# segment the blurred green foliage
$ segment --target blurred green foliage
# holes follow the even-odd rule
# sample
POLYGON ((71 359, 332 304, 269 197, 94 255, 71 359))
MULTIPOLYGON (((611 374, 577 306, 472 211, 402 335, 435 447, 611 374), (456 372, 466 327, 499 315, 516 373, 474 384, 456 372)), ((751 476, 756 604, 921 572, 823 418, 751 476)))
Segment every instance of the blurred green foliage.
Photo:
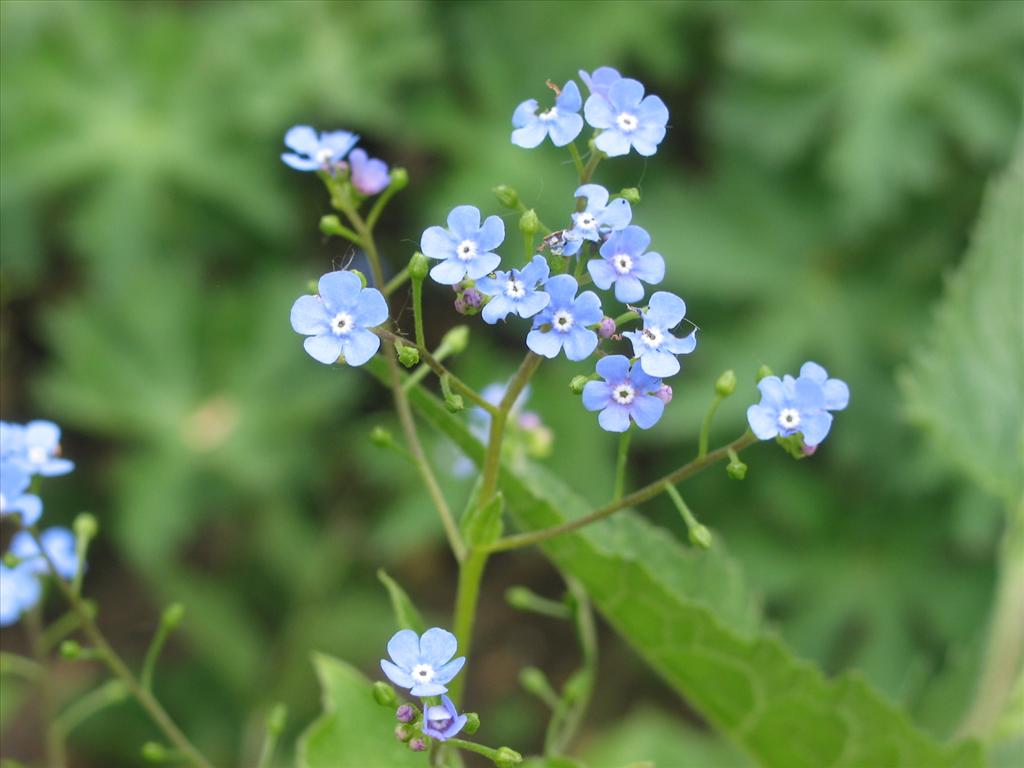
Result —
MULTIPOLYGON (((549 147, 526 153, 507 142, 514 105, 583 68, 614 64, 664 97, 673 118, 658 156, 606 164, 599 181, 643 190, 635 214, 670 263, 666 288, 683 294, 701 334, 663 423, 635 442, 634 482, 652 479, 694 453, 698 423, 721 369, 736 368, 741 386, 719 413, 718 437, 739 432, 758 364, 789 371, 810 357, 850 383, 854 398, 818 456, 798 466, 768 447, 751 450, 744 484, 711 472, 685 488, 695 513, 723 534, 785 641, 830 672, 857 667, 938 737, 948 737, 969 694, 991 596, 1000 503, 957 477, 908 422, 896 375, 926 339, 944 275, 962 254, 987 176, 1007 162, 1018 129, 1024 73, 1024 21, 1017 2, 763 3, 35 3, 0 4, 0 202, 2 410, 5 419, 51 417, 67 427, 65 448, 80 470, 43 490, 52 521, 93 509, 104 527, 87 586, 115 640, 140 657, 165 601, 185 601, 189 617, 157 673, 157 690, 187 731, 219 762, 252 764, 269 705, 286 700, 293 734, 315 716, 318 694, 308 652, 321 649, 371 670, 394 623, 375 571, 382 565, 407 589, 430 622, 447 623, 454 578, 435 517, 401 459, 365 440, 373 425, 391 426, 388 398, 360 373, 311 364, 287 323, 288 307, 310 278, 354 255, 316 231, 327 204, 318 183, 280 164, 281 135, 294 122, 356 130, 375 154, 409 168, 413 182, 386 214, 383 245, 393 271, 401 268, 424 229, 460 202, 499 212, 489 189, 511 183, 548 224, 563 220, 574 177, 568 158, 549 147)), ((492 743, 537 747, 543 713, 515 687, 515 669, 527 663, 565 672, 574 666, 549 626, 511 618, 499 595, 513 582, 555 595, 562 585, 539 555, 518 554, 491 565, 468 695, 492 743)), ((597 503, 608 494, 615 444, 567 394, 572 365, 552 364, 535 378, 531 403, 558 435, 549 467, 597 503)), ((615 733, 655 733, 677 703, 610 633, 604 633, 602 675, 584 740, 599 756, 615 733), (642 703, 660 712, 629 730, 618 721, 642 703)), ((130 705, 119 705, 76 735, 77 765, 136 765, 137 745, 155 735, 130 705)), ((521 343, 519 326, 494 330, 475 324, 469 353, 455 364, 460 375, 479 387, 512 372, 521 343)), ((32 697, 4 678, 4 756, 27 759, 40 753, 32 697)), ((445 290, 428 290, 428 342, 457 320, 445 290)), ((61 680, 67 694, 92 685, 94 671, 73 666, 61 680)), ((644 509, 659 523, 682 528, 668 502, 644 509)), ((443 478, 456 508, 470 491, 463 480, 443 478)), ((450 445, 431 442, 435 465, 452 463, 450 445)))

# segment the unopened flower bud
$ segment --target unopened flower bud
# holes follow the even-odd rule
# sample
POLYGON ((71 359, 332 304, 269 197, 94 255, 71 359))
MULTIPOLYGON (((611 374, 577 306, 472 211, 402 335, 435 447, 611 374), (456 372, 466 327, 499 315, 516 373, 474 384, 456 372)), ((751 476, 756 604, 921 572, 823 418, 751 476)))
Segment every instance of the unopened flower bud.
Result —
POLYGON ((388 447, 394 444, 394 440, 390 431, 379 425, 373 428, 369 436, 372 443, 380 447, 388 447))
POLYGON ((540 415, 535 412, 529 411, 520 414, 517 421, 519 427, 524 430, 529 430, 536 429, 543 426, 543 425, 540 415))
POLYGON ((500 747, 493 758, 495 765, 499 768, 511 768, 522 763, 523 758, 521 754, 507 747, 500 747))
POLYGON ((462 731, 468 735, 472 735, 479 729, 480 723, 480 718, 478 714, 474 712, 465 713, 467 719, 462 731))
POLYGON ((456 355, 464 352, 468 345, 469 333, 469 327, 465 325, 460 325, 452 328, 446 332, 441 341, 440 348, 445 350, 448 355, 456 355))
POLYGON ((411 368, 418 364, 420 359, 420 354, 417 348, 405 345, 398 342, 396 346, 399 361, 405 368, 411 368))
POLYGON ((396 709, 396 719, 401 723, 409 723, 413 721, 415 717, 415 711, 411 705, 407 704, 403 704, 396 709))
POLYGON ((632 204, 639 203, 641 198, 640 190, 634 186, 629 188, 623 188, 618 195, 632 204))
POLYGON ((653 394, 659 399, 667 406, 672 401, 673 395, 673 391, 672 387, 666 384, 662 384, 662 386, 653 394))
POLYGON ((569 385, 569 388, 572 393, 578 395, 582 394, 584 388, 589 379, 587 376, 577 375, 572 378, 569 385))
POLYGON ((429 261, 425 255, 418 251, 414 253, 409 262, 409 269, 410 279, 423 281, 427 277, 429 270, 429 261))
POLYGON ((163 612, 161 619, 161 624, 168 630, 174 630, 179 626, 185 615, 185 607, 181 602, 176 602, 169 605, 163 612))
POLYGON ((817 449, 818 445, 811 446, 804 443, 802 447, 803 452, 805 456, 810 456, 814 455, 817 449))
POLYGON ((529 209, 522 214, 519 221, 519 228, 522 233, 528 235, 533 235, 539 230, 539 217, 534 209, 529 209))
POLYGON ((373 685, 373 695, 376 702, 382 706, 393 708, 397 705, 398 701, 397 696, 392 686, 381 681, 376 681, 373 685))
POLYGON ((758 382, 767 377, 773 375, 772 369, 768 365, 762 364, 758 370, 756 380, 758 382))
POLYGON ((82 654, 82 647, 77 641, 71 640, 66 640, 61 643, 59 650, 60 656, 65 659, 72 660, 80 658, 82 654))
POLYGON ((462 296, 457 296, 453 304, 455 311, 459 314, 463 315, 467 314, 466 310, 467 308, 466 303, 462 296))
POLYGON ((77 539, 88 541, 95 537, 98 532, 98 522, 94 515, 82 512, 76 517, 73 524, 74 533, 77 539))
POLYGON ((156 742, 150 741, 143 744, 141 751, 143 759, 149 762, 158 763, 166 762, 169 756, 168 751, 164 746, 156 742))
POLYGON ((737 380, 735 372, 731 369, 722 373, 716 381, 715 386, 716 394, 721 397, 727 397, 735 391, 737 380))
POLYGON ((463 300, 468 308, 479 309, 483 301, 483 297, 477 288, 467 288, 463 294, 463 300))
POLYGON ((427 748, 425 741, 421 738, 413 738, 407 743, 410 749, 415 752, 421 752, 426 750, 427 748))
POLYGON ((268 714, 265 722, 267 732, 278 737, 284 731, 287 720, 287 708, 282 702, 274 705, 268 714))
POLYGON ((534 459, 541 459, 548 458, 552 452, 554 437, 552 430, 545 425, 540 425, 527 431, 527 444, 526 449, 529 456, 534 459))
POLYGON ((605 316, 601 320, 597 330, 600 337, 607 339, 612 337, 616 331, 616 323, 611 317, 605 316))
POLYGON ((394 192, 399 191, 407 186, 409 182, 409 175, 407 170, 403 167, 396 167, 391 169, 390 174, 390 185, 394 192))
POLYGON ((326 235, 340 234, 341 227, 341 223, 338 216, 331 214, 322 216, 319 223, 319 227, 322 233, 326 235))
POLYGON ((318 285, 318 281, 310 279, 307 284, 307 291, 314 296, 318 295, 319 288, 318 285))
POLYGON ((737 480, 743 480, 747 473, 748 466, 738 459, 730 461, 727 465, 726 468, 727 475, 732 479, 737 480))
POLYGON ((517 208, 519 204, 519 198, 516 190, 507 185, 499 185, 492 189, 500 204, 508 208, 513 209, 517 208))
POLYGON ((410 725, 404 724, 400 724, 395 727, 394 734, 396 739, 403 742, 406 742, 413 737, 414 731, 410 725))
POLYGON ((709 529, 701 523, 689 529, 689 539, 691 543, 703 549, 709 549, 712 543, 712 535, 709 529))

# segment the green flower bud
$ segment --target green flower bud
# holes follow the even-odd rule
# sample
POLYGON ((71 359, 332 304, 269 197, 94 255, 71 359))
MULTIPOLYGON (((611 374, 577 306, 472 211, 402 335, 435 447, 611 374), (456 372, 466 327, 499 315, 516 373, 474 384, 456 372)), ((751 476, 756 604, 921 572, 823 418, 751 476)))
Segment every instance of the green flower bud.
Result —
POLYGON ((522 214, 519 221, 519 228, 522 233, 526 235, 533 235, 539 230, 539 217, 534 209, 529 209, 522 214))
POLYGON ((358 276, 361 282, 363 288, 367 288, 367 280, 364 274, 358 270, 349 270, 354 274, 358 276))
POLYGON ((519 674, 519 682, 523 689, 545 701, 558 698, 558 697, 543 671, 538 668, 532 666, 523 668, 519 674))
POLYGON ((468 735, 472 735, 479 729, 480 723, 480 718, 478 714, 474 712, 465 713, 467 718, 466 723, 463 728, 463 732, 468 735))
POLYGON ((523 759, 521 754, 507 747, 501 747, 496 752, 493 758, 494 764, 500 768, 509 768, 521 764, 523 759))
POLYGON ((400 342, 396 342, 396 346, 399 361, 405 368, 411 368, 418 364, 420 359, 420 355, 417 348, 405 345, 400 342))
POLYGON ((339 234, 342 226, 340 220, 337 215, 329 214, 321 217, 319 224, 320 231, 326 235, 335 235, 339 234))
POLYGON ((376 681, 373 685, 373 696, 377 703, 388 708, 393 709, 397 707, 398 701, 394 688, 390 685, 381 681, 376 681))
POLYGON ((17 556, 10 552, 8 552, 3 556, 2 560, 3 564, 9 568, 16 568, 21 561, 17 556))
POLYGON ((172 630, 179 626, 185 614, 185 606, 179 602, 175 602, 166 607, 161 617, 161 624, 168 630, 172 630))
POLYGON ((569 388, 572 393, 577 395, 581 395, 585 386, 589 380, 589 377, 582 375, 577 375, 572 378, 569 385, 569 388))
POLYGON ((740 460, 736 459, 728 463, 726 467, 727 474, 731 479, 738 480, 743 480, 745 477, 748 469, 747 465, 740 460))
POLYGON ((758 370, 756 378, 756 382, 760 382, 763 378, 774 375, 773 374, 772 370, 768 365, 762 364, 758 370))
POLYGON ((169 758, 168 750, 162 745, 156 742, 151 741, 143 744, 141 751, 142 758, 148 762, 159 763, 166 762, 169 758))
POLYGON ((380 447, 391 447, 394 443, 394 438, 390 431, 379 425, 371 429, 370 438, 371 442, 380 447))
POLYGON ((95 537, 98 532, 98 522, 94 515, 82 512, 74 520, 73 527, 76 538, 87 542, 95 537))
POLYGON ((310 279, 307 283, 307 290, 310 294, 314 295, 318 295, 319 288, 318 285, 318 281, 310 279))
POLYGON ((712 543, 712 535, 709 529, 701 523, 690 528, 689 533, 689 539, 692 544, 703 549, 709 549, 712 543))
POLYGON ((278 703, 273 706, 268 714, 265 722, 265 726, 268 733, 278 737, 284 731, 287 719, 287 708, 283 703, 278 703))
POLYGON ((640 191, 637 187, 632 187, 628 188, 623 188, 618 195, 632 204, 639 203, 641 198, 640 191))
POLYGON ((448 355, 455 355, 463 353, 468 346, 469 334, 469 327, 465 325, 460 325, 452 328, 442 337, 440 347, 443 348, 448 355))
POLYGON ((59 650, 59 653, 62 658, 70 660, 75 660, 81 658, 83 649, 77 641, 71 640, 66 640, 61 643, 59 650))
POLYGON ((407 170, 403 167, 397 167, 390 170, 390 188, 395 192, 402 190, 409 184, 409 175, 407 170))
POLYGON ((409 264, 410 279, 422 281, 427 277, 429 270, 429 261, 425 255, 418 251, 412 255, 409 264))
POLYGON ((532 605, 534 600, 534 594, 528 588, 520 586, 514 586, 507 589, 505 593, 506 600, 511 607, 523 610, 529 609, 532 605))
POLYGON ((715 386, 716 394, 720 397, 729 397, 735 390, 737 382, 737 378, 735 373, 731 368, 722 373, 716 381, 715 386))
POLYGON ((519 199, 517 191, 507 185, 500 185, 492 189, 501 205, 511 209, 516 209, 519 205, 519 199))
POLYGON ((552 430, 542 425, 526 431, 526 452, 529 457, 535 459, 544 459, 551 456, 553 449, 554 436, 552 430))

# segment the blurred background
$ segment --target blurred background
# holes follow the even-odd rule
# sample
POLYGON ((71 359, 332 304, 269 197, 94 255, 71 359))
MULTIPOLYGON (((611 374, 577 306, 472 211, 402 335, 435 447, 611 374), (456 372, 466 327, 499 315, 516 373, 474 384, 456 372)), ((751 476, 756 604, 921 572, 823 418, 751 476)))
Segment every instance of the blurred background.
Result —
MULTIPOLYGON (((380 231, 391 271, 403 267, 424 230, 461 202, 503 215, 490 188, 507 183, 551 225, 564 220, 575 177, 568 155, 548 145, 529 152, 509 144, 513 107, 584 70, 611 64, 661 96, 671 109, 670 131, 656 156, 604 163, 596 179, 611 189, 637 185, 644 196, 633 212, 669 265, 664 288, 682 294, 701 332, 663 422, 634 441, 631 483, 652 479, 691 457, 716 376, 734 367, 742 383, 716 421, 716 443, 740 433, 759 364, 790 372, 811 358, 851 384, 852 402, 817 455, 798 465, 770 445, 750 450, 745 483, 711 470, 683 488, 692 507, 741 561, 770 621, 797 652, 833 673, 855 667, 934 735, 947 738, 970 696, 991 601, 1001 514, 999 501, 955 474, 910 420, 901 378, 928 332, 945 277, 963 256, 987 180, 1007 163, 1018 135, 1024 74, 1024 15, 1018 2, 878 3, 609 3, 8 2, 0 6, 2 225, 0 413, 5 420, 53 419, 65 427, 64 451, 79 466, 73 475, 44 483, 48 521, 67 524, 82 509, 96 513, 103 532, 90 557, 86 593, 101 604, 101 624, 129 659, 140 659, 166 602, 180 600, 189 612, 157 672, 157 690, 168 709, 217 763, 252 765, 270 704, 288 703, 290 744, 320 708, 309 652, 334 653, 373 674, 394 621, 374 571, 383 566, 404 585, 432 623, 449 624, 455 574, 435 515, 403 461, 366 439, 373 426, 394 427, 389 398, 365 373, 314 364, 289 326, 288 309, 310 280, 354 254, 317 231, 328 204, 319 182, 280 163, 283 132, 295 123, 356 131, 372 154, 409 169, 412 183, 389 207, 380 231)), ((546 712, 517 686, 516 669, 532 663, 560 683, 578 662, 568 626, 515 614, 501 596, 514 583, 556 598, 564 588, 557 573, 534 551, 495 558, 488 571, 466 702, 484 716, 480 739, 529 751, 540 747, 546 712)), ((660 765, 742 765, 744 760, 701 733, 699 721, 613 634, 602 630, 601 679, 580 747, 600 765, 663 757, 660 765)), ((578 366, 562 362, 541 367, 529 402, 557 435, 548 464, 596 503, 609 496, 616 443, 567 391, 578 366)), ((136 766, 139 745, 157 734, 130 701, 95 716, 71 739, 73 766, 136 766)), ((12 677, 0 680, 0 756, 39 763, 43 755, 39 696, 12 677)), ((478 388, 510 375, 521 356, 524 323, 493 329, 471 317, 471 346, 453 367, 478 388)), ((449 444, 427 441, 454 507, 469 493, 449 444)), ((428 342, 459 321, 446 288, 428 288, 428 342)), ((95 664, 59 664, 60 696, 71 698, 101 679, 95 664)), ((678 516, 664 498, 646 505, 644 513, 681 532, 678 516)), ((17 626, 2 633, 5 650, 25 649, 17 626)))

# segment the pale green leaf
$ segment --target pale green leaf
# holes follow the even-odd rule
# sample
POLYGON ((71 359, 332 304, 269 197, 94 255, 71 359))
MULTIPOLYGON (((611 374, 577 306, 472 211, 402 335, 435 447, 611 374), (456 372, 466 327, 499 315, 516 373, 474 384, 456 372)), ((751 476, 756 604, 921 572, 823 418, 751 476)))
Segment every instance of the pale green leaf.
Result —
POLYGON ((399 629, 412 629, 421 635, 426 627, 420 614, 404 589, 383 569, 378 569, 377 574, 378 578, 388 591, 393 610, 399 629))

